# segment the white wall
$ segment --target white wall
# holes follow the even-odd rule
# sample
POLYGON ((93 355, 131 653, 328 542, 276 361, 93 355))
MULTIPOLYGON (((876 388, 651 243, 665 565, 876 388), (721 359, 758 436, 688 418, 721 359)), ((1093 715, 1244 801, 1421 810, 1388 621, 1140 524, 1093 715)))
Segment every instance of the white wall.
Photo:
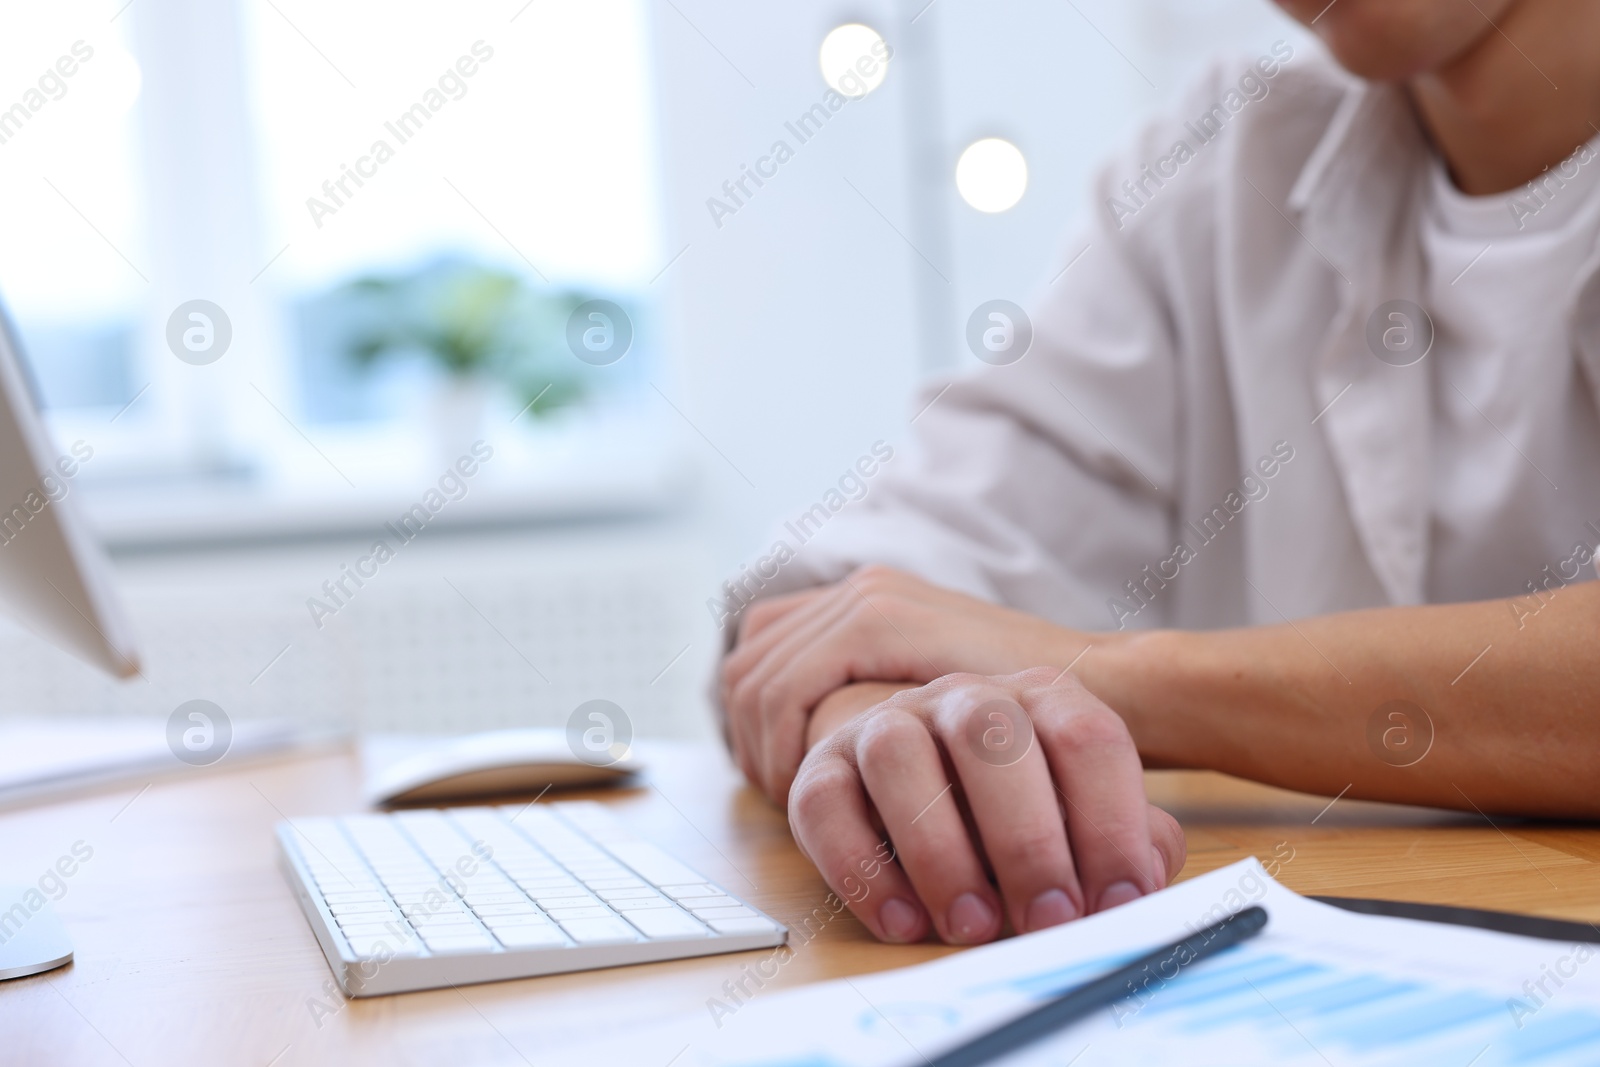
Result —
POLYGON ((843 108, 810 142, 800 146, 783 124, 823 97, 816 48, 829 28, 852 19, 887 24, 885 5, 868 3, 847 10, 820 1, 752 6, 728 0, 675 0, 655 5, 667 225, 671 252, 690 246, 658 284, 669 285, 672 335, 682 378, 663 388, 744 477, 701 442, 716 553, 728 566, 747 555, 774 517, 803 500, 815 500, 876 438, 903 441, 909 392, 918 374, 912 323, 912 251, 861 195, 904 231, 906 173, 900 110, 902 83, 893 70, 881 89, 843 108), (780 137, 797 147, 795 156, 732 217, 716 228, 704 202, 780 137))
POLYGON ((776 6, 727 0, 657 0, 654 6, 668 254, 689 248, 664 277, 681 377, 665 389, 727 461, 689 429, 704 461, 714 554, 726 568, 752 556, 776 517, 816 499, 875 438, 906 443, 914 384, 931 369, 978 366, 960 339, 970 309, 997 296, 1025 303, 1063 265, 1071 230, 1085 218, 1089 173, 1144 115, 1173 97, 1218 53, 1259 54, 1277 37, 1306 38, 1265 0, 1152 0, 801 0, 776 6), (883 87, 845 109, 735 215, 715 227, 704 201, 785 133, 782 124, 822 96, 816 49, 829 29, 848 21, 863 21, 883 32, 897 53, 883 87), (959 200, 953 169, 961 148, 982 136, 1003 136, 1020 146, 1030 165, 1029 190, 1014 210, 983 215, 959 200))

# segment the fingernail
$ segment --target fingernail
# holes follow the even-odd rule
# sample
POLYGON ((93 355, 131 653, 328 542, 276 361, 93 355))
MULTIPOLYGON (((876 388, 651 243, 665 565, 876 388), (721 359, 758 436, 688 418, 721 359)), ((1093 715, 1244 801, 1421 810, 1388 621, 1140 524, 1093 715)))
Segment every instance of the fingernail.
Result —
POLYGON ((1026 917, 1026 927, 1029 932, 1068 922, 1078 917, 1077 910, 1069 896, 1060 889, 1050 889, 1038 895, 1028 907, 1026 917))
POLYGON ((1154 860, 1152 869, 1157 880, 1155 888, 1164 888, 1168 883, 1168 874, 1166 870, 1166 862, 1159 849, 1152 845, 1152 853, 1154 860))
POLYGON ((1133 883, 1126 881, 1120 881, 1110 886, 1101 893, 1098 910, 1103 911, 1126 904, 1142 896, 1140 890, 1133 883))
POLYGON ((880 908, 879 919, 880 925, 887 940, 894 942, 908 942, 914 939, 918 932, 919 918, 917 910, 907 902, 898 898, 891 898, 880 908))
POLYGON ((948 919, 949 932, 954 941, 969 942, 985 939, 992 934, 996 916, 990 905, 977 895, 969 892, 958 897, 950 908, 948 919))

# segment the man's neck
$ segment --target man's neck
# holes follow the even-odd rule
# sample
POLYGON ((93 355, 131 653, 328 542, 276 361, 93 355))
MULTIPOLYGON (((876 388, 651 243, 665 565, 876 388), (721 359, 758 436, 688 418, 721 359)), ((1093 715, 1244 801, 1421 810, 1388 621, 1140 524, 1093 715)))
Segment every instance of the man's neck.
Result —
POLYGON ((1523 0, 1507 12, 1500 22, 1466 52, 1443 67, 1415 78, 1408 86, 1419 113, 1459 188, 1472 196, 1509 191, 1533 179, 1600 134, 1600 5, 1591 0, 1523 0))

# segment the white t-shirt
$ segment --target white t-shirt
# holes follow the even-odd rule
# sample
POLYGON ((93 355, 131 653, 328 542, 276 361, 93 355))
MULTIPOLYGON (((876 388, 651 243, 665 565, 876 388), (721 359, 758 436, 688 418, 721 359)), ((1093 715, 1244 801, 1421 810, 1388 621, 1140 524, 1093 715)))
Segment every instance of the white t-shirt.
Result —
POLYGON ((1427 598, 1434 603, 1487 599, 1546 580, 1545 566, 1569 580, 1594 578, 1594 569, 1572 558, 1580 541, 1592 551, 1600 536, 1600 416, 1574 350, 1571 325, 1581 268, 1600 248, 1600 144, 1600 138, 1543 178, 1538 197, 1526 187, 1501 195, 1470 197, 1458 190, 1437 158, 1431 170, 1422 212, 1421 245, 1426 268, 1425 305, 1433 320, 1432 503, 1427 598))

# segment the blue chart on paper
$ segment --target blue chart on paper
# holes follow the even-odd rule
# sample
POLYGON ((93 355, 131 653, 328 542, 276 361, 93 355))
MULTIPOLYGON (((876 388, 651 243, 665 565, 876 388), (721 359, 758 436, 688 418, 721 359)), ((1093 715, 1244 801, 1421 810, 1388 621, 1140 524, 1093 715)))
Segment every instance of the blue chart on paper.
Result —
POLYGON ((1165 976, 1153 970, 1125 998, 998 1062, 1001 1067, 1300 1067, 1554 1067, 1600 1067, 1600 946, 1530 939, 1453 926, 1354 914, 1300 897, 1272 880, 1256 860, 1246 860, 1089 919, 894 971, 809 986, 740 1003, 731 1020, 687 1019, 629 1040, 642 1054, 682 1049, 675 1067, 915 1067, 1037 1005, 1255 902, 1269 913, 1268 927, 1251 940, 1165 976))
MULTIPOLYGON (((1586 1007, 1562 1007, 1557 994, 1517 1025, 1506 997, 1311 961, 1246 945, 1190 969, 1177 980, 1128 998, 1045 1042, 1007 1058, 1005 1064, 1092 1065, 1154 1063, 1172 1067, 1171 1051, 1182 1047, 1186 1063, 1356 1064, 1397 1063, 1497 1067, 1513 1065, 1600 1064, 1600 1012, 1586 1007)), ((892 1032, 918 1045, 952 1029, 961 1013, 951 1005, 928 1001, 900 1001, 865 1007, 855 1020, 858 1030, 875 1038, 892 1032)), ((1038 1003, 1125 963, 1125 954, 963 990, 953 1001, 981 1001, 1005 987, 1038 1003)), ((743 1061, 735 1067, 858 1067, 866 1061, 823 1054, 743 1061)), ((920 1062, 909 1043, 907 1063, 920 1062)))

